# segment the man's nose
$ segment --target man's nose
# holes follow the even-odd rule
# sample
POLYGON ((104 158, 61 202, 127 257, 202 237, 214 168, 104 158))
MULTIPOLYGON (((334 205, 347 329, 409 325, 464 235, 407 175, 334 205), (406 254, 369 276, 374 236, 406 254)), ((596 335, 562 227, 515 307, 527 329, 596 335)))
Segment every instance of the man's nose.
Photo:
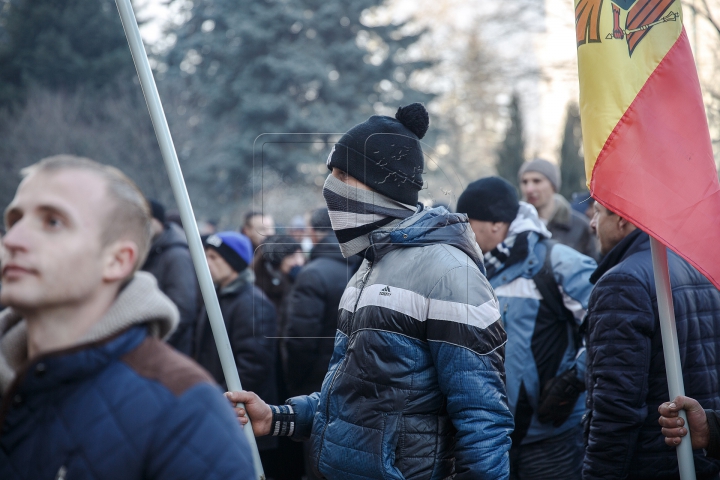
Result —
POLYGON ((13 252, 27 247, 27 232, 23 222, 21 219, 11 227, 2 238, 2 244, 8 252, 13 252))

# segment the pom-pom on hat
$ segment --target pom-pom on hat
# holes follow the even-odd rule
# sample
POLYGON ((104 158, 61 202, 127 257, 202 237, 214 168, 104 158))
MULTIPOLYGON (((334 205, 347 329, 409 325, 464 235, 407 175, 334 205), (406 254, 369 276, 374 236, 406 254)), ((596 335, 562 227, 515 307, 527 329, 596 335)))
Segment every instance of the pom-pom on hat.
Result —
POLYGON ((336 143, 327 159, 328 169, 338 168, 374 190, 396 201, 414 206, 418 200, 418 192, 422 189, 424 161, 422 149, 419 140, 423 138, 429 127, 429 114, 421 103, 415 103, 399 108, 394 117, 374 115, 364 122, 353 127, 336 143))
POLYGON ((237 272, 241 272, 251 263, 253 255, 253 248, 249 238, 242 234, 231 231, 227 231, 210 235, 202 240, 205 248, 212 248, 229 264, 231 268, 237 272))
POLYGON ((499 177, 485 177, 469 184, 458 200, 457 212, 467 214, 470 219, 482 221, 512 223, 516 217, 519 209, 519 200, 515 187, 505 180, 499 177))

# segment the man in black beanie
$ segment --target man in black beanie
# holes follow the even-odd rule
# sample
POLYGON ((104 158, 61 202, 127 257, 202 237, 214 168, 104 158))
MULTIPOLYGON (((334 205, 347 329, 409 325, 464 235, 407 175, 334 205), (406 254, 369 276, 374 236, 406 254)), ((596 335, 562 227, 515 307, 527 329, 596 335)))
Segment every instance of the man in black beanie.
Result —
MULTIPOLYGON (((228 392, 231 401, 244 401, 256 435, 285 435, 310 442, 312 466, 317 475, 329 479, 408 478, 507 479, 512 418, 507 405, 504 382, 503 347, 506 339, 495 297, 485 277, 482 257, 464 215, 451 214, 444 208, 425 209, 417 200, 422 187, 423 155, 420 142, 430 124, 426 109, 419 103, 400 108, 394 117, 375 116, 348 131, 333 148, 326 163, 331 172, 322 190, 343 257, 360 254, 366 259, 346 287, 340 302, 333 356, 320 392, 291 398, 283 406, 269 406, 250 392, 228 392)), ((240 423, 246 423, 245 411, 239 408, 240 423)))
POLYGON ((532 205, 519 201, 514 187, 501 177, 487 177, 471 183, 458 199, 458 212, 467 214, 478 244, 484 253, 487 276, 496 293, 508 339, 506 350, 506 378, 510 408, 515 418, 515 429, 512 435, 513 444, 510 454, 511 478, 519 480, 545 478, 568 480, 580 478, 583 450, 581 422, 585 404, 584 385, 585 357, 578 331, 586 311, 592 286, 589 279, 596 266, 594 260, 562 244, 556 244, 532 205))
POLYGON ((168 340, 168 343, 181 352, 189 356, 192 355, 194 327, 199 308, 199 288, 187 241, 181 228, 173 223, 166 222, 164 205, 155 200, 149 200, 152 214, 152 244, 142 270, 151 273, 156 279, 160 290, 172 300, 179 310, 180 316, 180 321, 176 330, 168 340))

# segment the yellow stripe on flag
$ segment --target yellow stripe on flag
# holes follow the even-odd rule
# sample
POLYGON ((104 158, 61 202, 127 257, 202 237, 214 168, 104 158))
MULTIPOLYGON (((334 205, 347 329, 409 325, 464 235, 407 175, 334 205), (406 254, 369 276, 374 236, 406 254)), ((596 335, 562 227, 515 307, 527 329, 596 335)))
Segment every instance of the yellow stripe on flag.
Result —
MULTIPOLYGON (((577 30, 580 97, 584 153, 588 188, 596 160, 615 127, 657 66, 677 40, 682 31, 682 13, 680 1, 673 2, 665 12, 673 19, 673 14, 677 14, 676 20, 662 22, 653 26, 630 54, 625 26, 628 13, 632 7, 624 11, 608 0, 575 0, 577 30), (614 8, 619 16, 619 24, 623 30, 623 39, 612 38, 614 26, 614 8)), ((632 2, 618 2, 627 4, 632 2)))

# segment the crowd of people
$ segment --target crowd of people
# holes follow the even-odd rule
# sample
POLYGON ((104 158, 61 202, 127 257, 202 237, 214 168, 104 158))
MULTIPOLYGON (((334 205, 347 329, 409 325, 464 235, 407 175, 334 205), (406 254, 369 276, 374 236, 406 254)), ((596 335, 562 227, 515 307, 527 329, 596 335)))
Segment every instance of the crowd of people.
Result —
POLYGON ((720 478, 720 351, 720 291, 679 256, 670 253, 670 270, 686 396, 669 400, 648 234, 583 193, 569 201, 559 194, 561 178, 557 165, 539 158, 525 163, 518 173, 519 189, 498 176, 471 181, 457 199, 456 212, 419 203, 424 161, 420 142, 429 127, 429 115, 420 103, 401 107, 395 117, 375 116, 352 128, 335 144, 326 161, 329 173, 323 188, 324 207, 313 209, 282 233, 267 213, 249 212, 237 230, 216 231, 214 224, 202 224, 202 242, 244 391, 228 393, 213 333, 203 304, 183 230, 159 202, 146 199, 122 172, 87 159, 67 155, 51 156, 24 170, 15 197, 6 210, 1 250, 0 325, 0 479, 83 478, 254 478, 250 449, 241 428, 250 418, 267 479, 625 479, 679 479, 675 446, 691 430, 697 478, 720 478), (681 408, 688 411, 688 425, 677 416, 681 408))

